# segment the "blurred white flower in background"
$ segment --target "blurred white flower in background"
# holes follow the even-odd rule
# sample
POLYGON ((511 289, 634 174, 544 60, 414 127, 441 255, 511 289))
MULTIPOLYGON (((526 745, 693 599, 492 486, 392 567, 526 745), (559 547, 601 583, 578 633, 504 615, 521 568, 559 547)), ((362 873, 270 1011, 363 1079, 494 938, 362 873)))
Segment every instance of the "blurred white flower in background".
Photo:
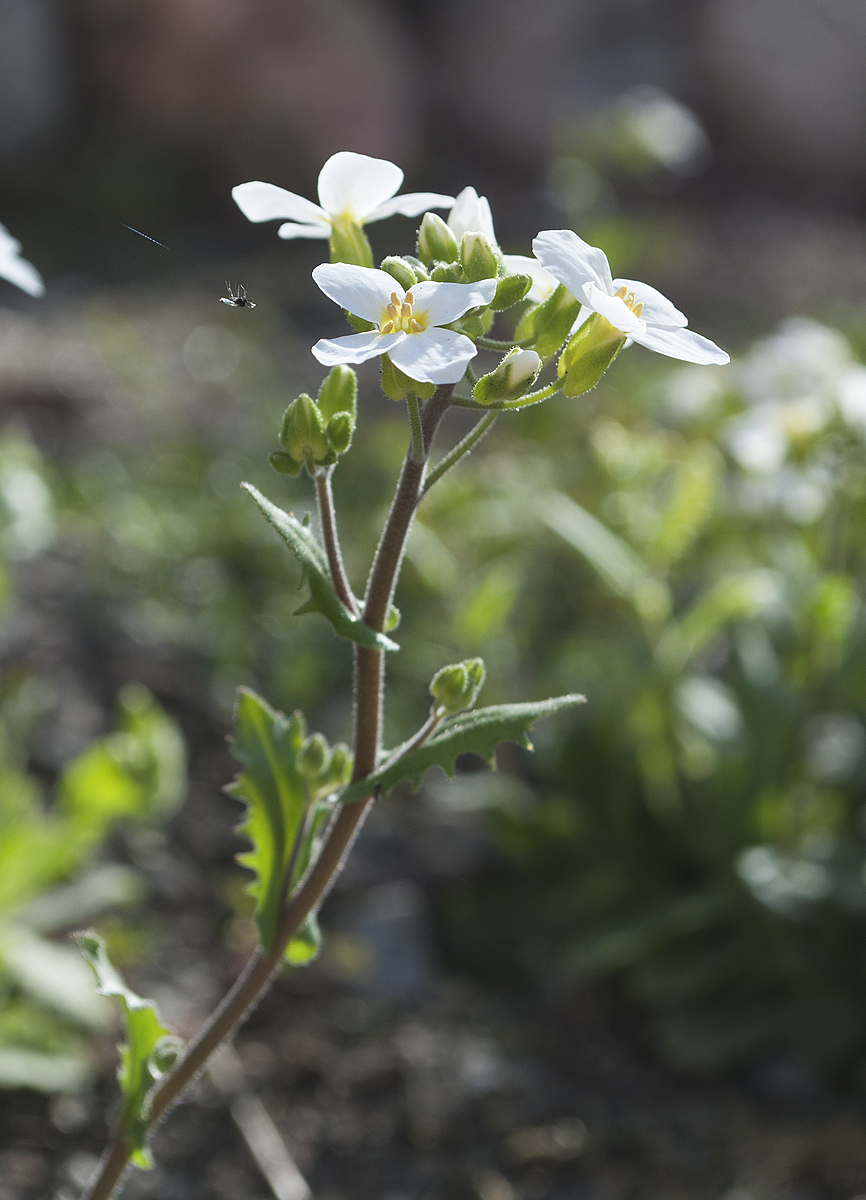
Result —
POLYGON ((45 289, 44 282, 35 267, 21 256, 21 244, 8 231, 5 226, 0 225, 0 276, 35 297, 43 296, 45 289))

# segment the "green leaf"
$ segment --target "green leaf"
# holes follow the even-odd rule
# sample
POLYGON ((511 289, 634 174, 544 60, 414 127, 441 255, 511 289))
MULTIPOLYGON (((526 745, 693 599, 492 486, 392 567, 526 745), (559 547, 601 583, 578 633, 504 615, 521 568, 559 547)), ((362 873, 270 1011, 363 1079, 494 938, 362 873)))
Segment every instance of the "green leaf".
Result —
POLYGON ((286 961, 293 966, 306 966, 317 958, 321 949, 321 935, 316 915, 312 914, 289 942, 286 952, 286 961))
POLYGON ((159 1046, 171 1033, 161 1023, 155 1003, 151 1000, 139 997, 128 988, 109 960, 103 940, 91 932, 74 935, 78 948, 95 973, 99 994, 117 997, 123 1009, 127 1040, 120 1048, 120 1063, 118 1077, 123 1097, 120 1118, 120 1127, 133 1149, 131 1160, 137 1166, 148 1169, 152 1164, 146 1145, 149 1106, 148 1099, 151 1088, 162 1073, 154 1063, 154 1051, 159 1057, 159 1046))
POLYGON ((281 536, 303 567, 302 581, 310 588, 310 599, 296 611, 296 615, 308 612, 319 612, 329 620, 338 635, 369 649, 382 651, 399 649, 398 644, 353 615, 340 599, 333 585, 325 552, 312 533, 293 516, 274 505, 251 484, 243 483, 265 517, 281 536))
POLYGON ((503 741, 512 741, 532 749, 527 732, 538 719, 586 702, 582 695, 573 694, 542 701, 488 707, 461 714, 445 724, 417 749, 384 766, 365 779, 352 784, 341 793, 340 800, 346 802, 363 799, 375 789, 385 792, 401 780, 410 779, 416 787, 422 775, 431 766, 441 766, 449 776, 453 776, 456 756, 471 752, 491 761, 497 744, 503 741))
MULTIPOLYGON (((263 946, 269 949, 276 934, 280 909, 286 891, 285 876, 299 828, 309 804, 309 785, 297 766, 297 757, 306 737, 305 723, 300 712, 287 719, 249 689, 239 690, 236 714, 236 732, 232 745, 233 754, 245 768, 227 790, 248 804, 247 816, 239 828, 253 843, 253 850, 238 856, 238 861, 256 874, 248 890, 255 900, 255 916, 263 946)), ((308 851, 296 865, 295 875, 309 860, 308 851)))

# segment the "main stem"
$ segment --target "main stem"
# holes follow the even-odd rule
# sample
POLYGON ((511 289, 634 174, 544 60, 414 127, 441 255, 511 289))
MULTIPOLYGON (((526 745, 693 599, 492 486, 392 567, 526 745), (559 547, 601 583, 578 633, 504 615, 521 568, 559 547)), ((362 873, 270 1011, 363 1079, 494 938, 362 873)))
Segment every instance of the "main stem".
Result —
MULTIPOLYGON (((288 942, 311 913, 317 909, 332 886, 373 801, 373 797, 341 807, 319 856, 296 893, 283 908, 274 942, 269 951, 257 950, 228 994, 196 1034, 171 1072, 163 1078, 151 1097, 150 1124, 158 1122, 182 1094, 212 1054, 252 1010, 282 966, 288 942)), ((364 622, 382 632, 390 608, 414 514, 421 497, 425 472, 436 430, 451 401, 452 386, 440 386, 420 412, 421 445, 414 433, 370 572, 363 612, 364 622)), ((380 751, 385 653, 355 646, 355 714, 353 782, 364 779, 376 769, 380 751)), ((131 1148, 119 1132, 109 1145, 84 1200, 110 1200, 127 1169, 131 1148)), ((322 491, 316 479, 321 514, 323 493, 330 524, 335 534, 329 480, 322 491)))

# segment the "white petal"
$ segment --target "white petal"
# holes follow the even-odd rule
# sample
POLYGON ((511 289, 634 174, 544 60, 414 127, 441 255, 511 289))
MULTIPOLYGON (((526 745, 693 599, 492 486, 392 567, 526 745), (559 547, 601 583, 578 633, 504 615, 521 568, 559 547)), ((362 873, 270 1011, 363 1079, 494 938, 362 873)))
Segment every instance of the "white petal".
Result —
POLYGON ((454 202, 446 222, 459 242, 465 232, 482 232, 491 242, 496 243, 492 214, 486 197, 479 196, 474 187, 466 187, 459 194, 454 202))
POLYGON ((324 165, 318 178, 318 194, 321 205, 331 216, 348 212, 361 223, 377 208, 396 193, 403 180, 403 173, 401 169, 388 161, 346 151, 333 155, 324 165))
POLYGON ((568 288, 577 299, 582 297, 584 284, 591 282, 609 295, 613 294, 613 284, 607 257, 601 249, 589 245, 570 230, 550 230, 541 232, 533 241, 533 250, 536 256, 551 274, 568 288))
POLYGON ((329 366, 344 364, 359 364, 384 353, 392 350, 408 337, 404 332, 384 336, 376 330, 333 339, 320 339, 312 348, 313 355, 322 365, 329 366))
POLYGON ((730 359, 729 355, 710 340, 687 329, 666 329, 649 327, 630 333, 633 340, 651 350, 683 361, 703 365, 728 363, 730 359))
POLYGON ((527 274, 534 280, 532 286, 527 294, 526 299, 536 303, 544 301, 556 288, 559 282, 535 257, 520 255, 504 255, 503 259, 507 270, 510 274, 527 274))
POLYGON ((626 304, 621 298, 610 295, 592 282, 587 282, 583 288, 583 295, 586 305, 605 318, 616 328, 636 338, 638 331, 643 327, 643 323, 626 304))
POLYGON ((445 195, 429 192, 409 193, 398 195, 378 206, 364 219, 367 224, 384 219, 389 216, 397 214, 409 217, 414 217, 432 209, 449 207, 453 202, 453 198, 445 195))
POLYGON ((424 314, 428 325, 435 326, 447 324, 461 316, 472 308, 489 304, 495 295, 497 282, 494 278, 471 284, 465 284, 424 281, 414 286, 411 290, 416 302, 415 311, 417 316, 424 314))
POLYGON ((0 225, 0 276, 35 297, 43 295, 45 291, 45 285, 38 271, 27 261, 20 256, 20 243, 9 235, 4 226, 0 225))
POLYGON ((313 278, 324 294, 348 311, 367 320, 380 322, 394 291, 402 302, 404 291, 392 276, 380 270, 344 263, 324 263, 316 267, 312 273, 313 278))
POLYGON ((295 222, 288 222, 278 227, 278 237, 285 239, 297 239, 301 238, 316 239, 329 239, 331 232, 331 222, 314 225, 302 224, 295 222))
POLYGON ((329 227, 328 216, 319 206, 300 196, 274 185, 259 181, 253 181, 236 186, 232 190, 232 196, 244 215, 253 223, 276 219, 296 221, 304 225, 316 225, 324 223, 329 227))
POLYGON ((613 280, 613 288, 615 292, 623 286, 635 295, 636 300, 645 305, 641 317, 649 325, 673 328, 684 328, 688 323, 687 318, 664 296, 651 286, 641 282, 622 278, 613 280))
POLYGON ((389 353, 394 364, 412 379, 435 384, 457 383, 462 379, 467 364, 477 353, 475 345, 469 338, 450 330, 430 328, 420 333, 407 336, 401 344, 389 353))

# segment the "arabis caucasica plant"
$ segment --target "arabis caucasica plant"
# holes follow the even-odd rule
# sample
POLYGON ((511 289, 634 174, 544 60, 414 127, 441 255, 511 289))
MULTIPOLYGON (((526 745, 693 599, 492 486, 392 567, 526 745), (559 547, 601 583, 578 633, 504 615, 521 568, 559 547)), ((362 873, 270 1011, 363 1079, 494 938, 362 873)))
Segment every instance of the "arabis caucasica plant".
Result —
POLYGON ((106 1200, 119 1186, 129 1163, 149 1165, 148 1132, 163 1118, 220 1044, 234 1031, 283 966, 300 967, 317 956, 319 939, 316 915, 374 799, 402 780, 417 784, 431 765, 453 774, 456 756, 470 751, 492 761, 496 745, 507 738, 527 745, 532 722, 583 701, 576 693, 538 702, 477 707, 486 672, 480 658, 441 666, 430 683, 429 716, 395 748, 381 746, 386 656, 398 650, 395 592, 413 518, 427 491, 461 460, 504 413, 593 387, 629 341, 690 362, 721 363, 728 355, 686 328, 685 316, 650 286, 612 278, 605 255, 568 231, 546 231, 535 240, 535 257, 502 255, 487 200, 468 187, 454 200, 434 192, 397 195, 403 174, 394 164, 344 152, 327 161, 319 178, 319 205, 266 183, 246 183, 233 191, 240 208, 250 220, 283 219, 280 235, 328 240, 331 260, 314 268, 313 281, 343 311, 352 331, 341 335, 336 316, 311 351, 327 371, 316 396, 299 394, 286 409, 270 461, 280 476, 309 476, 319 516, 315 528, 248 485, 243 486, 299 566, 307 597, 298 611, 327 619, 335 635, 352 645, 354 714, 349 744, 330 745, 320 733, 310 733, 300 712, 287 718, 250 690, 239 691, 233 748, 242 768, 231 790, 247 807, 241 830, 253 846, 239 860, 249 870, 259 946, 231 991, 184 1048, 163 1025, 152 1002, 131 994, 111 965, 96 934, 78 938, 103 993, 117 996, 127 1021, 120 1076, 122 1099, 113 1138, 87 1194, 88 1200, 106 1200), (351 448, 359 419, 358 380, 352 366, 378 357, 383 392, 407 412, 407 452, 364 588, 358 593, 344 566, 331 476, 351 448), (365 226, 393 215, 423 215, 412 253, 389 254, 375 265, 365 226), (454 408, 475 412, 475 426, 443 455, 435 447, 454 408), (431 211, 448 208, 447 220, 431 211))

